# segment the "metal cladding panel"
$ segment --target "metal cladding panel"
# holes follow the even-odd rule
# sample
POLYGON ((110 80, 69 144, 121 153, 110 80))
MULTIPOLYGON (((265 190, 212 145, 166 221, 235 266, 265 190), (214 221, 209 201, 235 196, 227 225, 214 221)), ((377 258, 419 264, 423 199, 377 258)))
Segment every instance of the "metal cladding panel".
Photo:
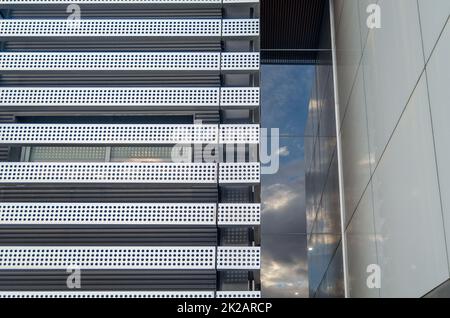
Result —
POLYGON ((108 145, 121 144, 171 144, 218 143, 218 129, 217 125, 209 125, 205 124, 199 125, 154 125, 134 124, 130 125, 118 124, 108 124, 106 125, 96 124, 0 124, 0 144, 52 144, 56 145, 79 144, 89 144, 93 145, 104 144, 108 145))
POLYGON ((191 183, 217 183, 217 171, 216 164, 212 164, 204 163, 200 164, 188 163, 183 164, 161 163, 156 164, 150 163, 145 164, 131 163, 29 163, 16 162, 12 163, 0 163, 0 183, 191 183))
POLYGON ((82 19, 78 20, 56 19, 6 19, 0 21, 0 38, 15 37, 175 37, 210 36, 217 37, 221 36, 222 19, 110 19, 82 19))
POLYGON ((256 184, 260 183, 260 163, 219 163, 219 183, 224 184, 256 184))
POLYGON ((217 249, 217 270, 238 269, 246 269, 251 270, 256 269, 260 269, 260 247, 239 247, 219 246, 217 249))
POLYGON ((81 52, 77 53, 69 52, 60 53, 34 52, 9 52, 5 53, 0 53, 0 72, 13 71, 118 71, 220 71, 220 53, 213 52, 209 53, 175 53, 171 52, 149 53, 121 53, 117 52, 99 53, 89 53, 81 52))
POLYGON ((220 136, 219 143, 224 144, 259 144, 260 138, 260 126, 257 124, 242 124, 240 125, 220 125, 220 136))
POLYGON ((259 291, 217 291, 216 294, 216 298, 235 298, 233 299, 240 298, 261 298, 261 292, 259 291))
MULTIPOLYGON (((124 3, 125 4, 140 4, 138 3, 147 4, 198 4, 202 5, 209 4, 221 4, 222 2, 227 2, 231 3, 240 2, 244 3, 249 2, 255 2, 255 0, 72 0, 74 4, 105 4, 112 5, 124 3)), ((38 5, 55 4, 61 3, 63 4, 67 4, 67 0, 0 0, 0 4, 12 4, 16 5, 25 4, 34 4, 38 5)))
POLYGON ((14 110, 18 110, 24 107, 35 107, 39 106, 47 107, 50 112, 52 108, 73 106, 95 108, 101 106, 118 106, 125 107, 138 106, 159 107, 217 107, 259 107, 260 101, 260 89, 251 87, 193 88, 186 87, 182 88, 165 88, 159 87, 155 88, 103 87, 0 87, 0 106, 10 106, 14 110))
POLYGON ((131 37, 142 38, 163 37, 167 38, 176 37, 243 37, 255 37, 259 35, 259 19, 169 19, 82 19, 78 20, 56 19, 2 19, 0 22, 0 38, 4 39, 13 38, 36 38, 40 37, 44 38, 57 37, 88 37, 92 38, 99 37, 131 37))
POLYGON ((215 269, 215 247, 110 247, 106 246, 98 247, 63 247, 59 246, 45 247, 34 247, 26 246, 16 247, 0 246, 0 253, 1 257, 0 262, 0 269, 66 269, 70 268, 91 269, 215 269))
POLYGON ((258 107, 260 104, 260 88, 256 87, 247 88, 243 87, 230 88, 221 88, 221 94, 220 105, 224 107, 229 106, 247 106, 247 107, 251 106, 258 107))
MULTIPOLYGON (((193 106, 197 107, 208 106, 219 106, 220 100, 219 93, 221 88, 175 88, 165 88, 161 87, 155 88, 119 87, 121 88, 107 87, 79 87, 75 88, 65 87, 56 87, 52 88, 44 87, 6 87, 0 89, 0 105, 5 106, 87 106, 95 107, 96 106, 193 106)), ((250 98, 244 93, 229 93, 228 99, 241 98, 239 99, 250 98)))
POLYGON ((218 225, 228 225, 232 226, 239 225, 260 225, 261 211, 261 205, 258 203, 222 203, 218 205, 218 225))
POLYGON ((164 125, 134 124, 130 125, 122 124, 0 124, 0 144, 52 144, 56 145, 79 144, 95 145, 104 144, 108 145, 123 144, 193 144, 197 143, 206 144, 214 143, 231 144, 259 144, 259 125, 254 124, 246 125, 219 125, 204 124, 198 125, 164 125))

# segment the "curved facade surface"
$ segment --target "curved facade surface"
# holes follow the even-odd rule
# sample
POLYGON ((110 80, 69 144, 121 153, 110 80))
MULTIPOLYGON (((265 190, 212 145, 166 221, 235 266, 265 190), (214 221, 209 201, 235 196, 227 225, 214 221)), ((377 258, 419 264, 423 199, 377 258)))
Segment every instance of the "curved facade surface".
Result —
MULTIPOLYGON (((313 188, 310 196, 312 211, 318 211, 316 225, 334 225, 336 241, 333 254, 342 260, 334 263, 329 256, 327 266, 341 272, 345 278, 346 295, 350 297, 401 297, 448 296, 449 264, 448 242, 450 238, 449 181, 448 121, 449 79, 450 26, 449 21, 450 3, 446 1, 379 0, 374 3, 370 1, 336 0, 334 4, 335 59, 338 105, 337 124, 341 155, 339 165, 342 196, 338 196, 339 181, 332 193, 334 205, 329 208, 320 197, 321 190, 313 188), (343 213, 337 211, 339 198, 344 199, 340 206, 343 213)), ((313 186, 323 179, 321 166, 326 150, 310 151, 316 174, 311 174, 313 186)), ((310 118, 322 129, 324 111, 315 112, 316 107, 311 107, 310 118)), ((333 246, 323 241, 321 246, 333 246)), ((330 255, 327 250, 321 255, 330 255)), ((317 101, 320 108, 321 97, 317 101)), ((334 287, 341 285, 335 282, 334 287)))

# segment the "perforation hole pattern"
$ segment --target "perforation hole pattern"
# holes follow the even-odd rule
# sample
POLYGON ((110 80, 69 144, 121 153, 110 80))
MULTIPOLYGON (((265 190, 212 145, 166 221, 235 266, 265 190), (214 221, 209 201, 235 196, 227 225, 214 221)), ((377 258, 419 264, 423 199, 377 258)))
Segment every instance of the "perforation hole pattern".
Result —
MULTIPOLYGON (((221 35, 221 31, 222 23, 220 19, 113 19, 83 19, 76 21, 61 19, 6 19, 0 21, 0 36, 7 37, 13 36, 28 37, 34 37, 38 36, 47 37, 56 36, 99 37, 110 36, 157 37, 162 36, 166 37, 177 36, 213 36, 217 37, 221 35)), ((243 23, 240 28, 242 32, 247 32, 243 23)))
MULTIPOLYGON (((117 53, 113 52, 105 53, 19 53, 0 53, 0 69, 5 70, 21 70, 25 71, 40 70, 83 70, 87 71, 92 70, 168 70, 201 70, 205 71, 220 70, 220 53, 117 53)), ((237 57, 228 63, 232 67, 231 63, 237 65, 242 62, 246 64, 251 62, 245 62, 247 58, 243 57, 237 57)))
POLYGON ((259 19, 149 19, 87 19, 76 21, 61 19, 9 19, 5 20, 0 20, 0 37, 34 37, 38 36, 45 37, 65 36, 92 37, 117 36, 154 37, 166 37, 181 36, 185 37, 194 36, 231 37, 248 36, 255 37, 259 35, 260 22, 259 19))
POLYGON ((219 183, 260 183, 260 163, 220 163, 219 183))
POLYGON ((216 183, 216 164, 212 163, 193 164, 165 164, 161 163, 157 164, 131 164, 119 163, 115 164, 107 163, 0 163, 0 183, 37 183, 41 182, 46 183, 142 183, 216 183))
POLYGON ((260 92, 259 88, 221 88, 219 97, 219 88, 22 88, 16 87, 10 88, 0 88, 0 105, 57 106, 63 105, 86 106, 130 105, 155 106, 163 105, 168 106, 218 106, 220 101, 220 106, 259 106, 260 100, 260 92))
POLYGON ((259 19, 224 19, 222 25, 222 36, 258 36, 259 34, 260 23, 259 19))
MULTIPOLYGON (((200 106, 219 106, 219 88, 17 88, 13 88, 0 88, 0 105, 30 105, 53 106, 66 105, 89 106, 101 106, 114 105, 118 106, 129 105, 156 106, 160 105, 179 106, 187 106, 191 105, 200 106)), ((226 98, 231 99, 238 99, 231 94, 226 98)), ((241 99, 250 98, 241 93, 241 99)))
POLYGON ((221 70, 259 70, 260 66, 260 53, 245 53, 239 52, 237 53, 222 53, 221 58, 221 70))
POLYGON ((260 269, 260 247, 222 247, 218 247, 217 254, 217 269, 260 269))
POLYGON ((260 204, 219 204, 218 217, 218 225, 260 225, 260 204))
POLYGON ((220 143, 225 144, 237 144, 235 143, 244 144, 259 144, 260 129, 259 125, 253 124, 255 125, 220 125, 220 143))
MULTIPOLYGON (((9 144, 25 143, 62 144, 72 143, 91 144, 153 144, 204 143, 216 143, 218 140, 218 129, 217 125, 119 125, 68 124, 0 124, 0 143, 9 144)), ((244 134, 246 128, 242 128, 244 134)))
POLYGON ((216 294, 216 298, 261 298, 261 292, 259 291, 217 291, 216 294))
POLYGON ((0 269, 66 269, 70 267, 75 267, 83 269, 137 269, 141 268, 152 269, 169 269, 173 268, 186 269, 214 269, 215 265, 215 247, 142 247, 138 248, 132 247, 0 247, 0 269))
POLYGON ((191 204, 186 203, 180 204, 169 204, 171 203, 157 204, 121 203, 117 204, 73 203, 2 203, 0 206, 0 224, 129 224, 170 225, 183 225, 187 224, 204 225, 214 225, 216 222, 216 204, 201 203, 191 204))
POLYGON ((190 291, 171 292, 165 291, 158 291, 154 292, 144 291, 110 291, 102 292, 104 291, 97 292, 89 291, 67 292, 47 291, 49 292, 27 291, 14 291, 10 292, 0 292, 0 298, 214 298, 214 292, 204 291, 200 291, 196 292, 190 291))
POLYGON ((259 106, 260 102, 260 92, 259 88, 221 88, 221 106, 259 106))
MULTIPOLYGON (((100 3, 109 4, 132 3, 158 4, 219 4, 223 1, 225 3, 231 3, 244 2, 242 3, 251 2, 257 2, 260 0, 76 0, 72 3, 77 3, 88 4, 92 3, 96 4, 100 3)), ((45 4, 62 3, 66 4, 68 0, 1 0, 0 3, 7 4, 45 4)))

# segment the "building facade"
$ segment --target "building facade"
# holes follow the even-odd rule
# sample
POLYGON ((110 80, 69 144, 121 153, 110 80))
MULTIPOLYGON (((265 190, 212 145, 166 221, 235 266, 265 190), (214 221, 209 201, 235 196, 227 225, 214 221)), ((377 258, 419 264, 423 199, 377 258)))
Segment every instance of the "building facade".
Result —
MULTIPOLYGON (((324 182, 322 164, 333 166, 333 161, 323 159, 328 150, 309 151, 310 164, 313 168, 310 174, 310 206, 317 212, 317 223, 336 239, 321 242, 319 255, 328 255, 325 267, 330 271, 343 273, 329 283, 348 297, 403 297, 448 296, 449 264, 448 244, 450 231, 448 149, 449 90, 448 86, 450 67, 448 60, 450 49, 450 1, 400 0, 360 1, 356 0, 335 0, 332 4, 333 23, 330 30, 334 30, 336 95, 336 110, 337 144, 341 154, 336 165, 337 176, 333 177, 332 205, 319 204, 324 182), (379 8, 381 25, 370 29, 367 20, 379 8)), ((317 108, 327 104, 329 93, 310 100, 310 120, 314 125, 313 135, 320 141, 323 126, 321 117, 317 117, 317 108)), ((312 243, 310 252, 314 261, 316 246, 312 243)))
POLYGON ((130 2, 119 0, 79 0, 69 7, 63 1, 51 0, 23 1, 0 0, 0 145, 0 297, 260 297, 260 249, 259 78, 259 0, 151 0, 130 2))

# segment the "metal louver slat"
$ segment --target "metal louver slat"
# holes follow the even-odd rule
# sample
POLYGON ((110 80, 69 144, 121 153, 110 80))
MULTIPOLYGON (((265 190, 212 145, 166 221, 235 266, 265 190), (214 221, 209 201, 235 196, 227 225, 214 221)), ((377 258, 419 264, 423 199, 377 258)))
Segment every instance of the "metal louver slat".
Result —
POLYGON ((236 184, 243 183, 258 184, 260 181, 260 163, 219 163, 219 183, 224 184, 236 184))
MULTIPOLYGON (((134 3, 153 4, 198 4, 202 5, 209 4, 220 4, 222 1, 231 3, 236 2, 253 2, 256 0, 74 0, 73 3, 82 4, 118 4, 123 3, 130 4, 134 3)), ((66 0, 1 0, 0 4, 17 4, 15 5, 24 4, 39 4, 37 5, 46 4, 51 4, 60 3, 67 4, 66 0)))
POLYGON ((32 71, 236 71, 259 71, 259 53, 199 53, 195 52, 189 53, 176 53, 172 52, 164 53, 144 53, 140 52, 128 53, 109 52, 107 53, 66 52, 62 53, 28 52, 10 52, 6 53, 0 53, 0 72, 25 71, 29 72, 32 71))
POLYGON ((261 207, 259 203, 250 203, 246 204, 234 203, 222 203, 218 205, 218 209, 217 213, 218 217, 218 225, 260 225, 260 211, 261 207))
POLYGON ((0 291, 0 298, 181 298, 214 298, 214 292, 210 291, 0 291))
POLYGON ((231 247, 219 246, 217 249, 217 270, 236 269, 260 269, 260 247, 231 247))
MULTIPOLYGON (((124 183, 213 183, 217 182, 216 163, 192 163, 174 164, 170 163, 148 164, 126 163, 23 163, 16 162, 12 163, 0 163, 0 183, 124 183)), ((219 183, 231 183, 255 184, 260 182, 260 163, 219 163, 219 183)))
POLYGON ((100 53, 75 53, 71 52, 57 53, 35 52, 37 53, 10 52, 12 53, 0 53, 0 72, 11 71, 195 71, 216 71, 220 70, 220 53, 169 53, 143 53, 139 52, 131 53, 120 53, 116 52, 100 53))
POLYGON ((211 106, 219 106, 227 107, 231 106, 254 107, 258 107, 260 102, 259 92, 259 88, 247 88, 243 87, 223 88, 138 88, 121 87, 119 88, 109 87, 98 87, 94 88, 80 87, 73 88, 57 87, 52 88, 44 87, 4 87, 0 89, 0 106, 91 106, 163 106, 167 107, 172 106, 192 106, 196 107, 211 106))
POLYGON ((59 246, 41 247, 20 246, 16 247, 6 246, 0 246, 0 253, 2 257, 0 261, 0 269, 18 269, 23 270, 30 269, 64 269, 77 267, 83 269, 212 269, 216 268, 220 270, 231 269, 260 269, 260 247, 228 247, 220 246, 216 248, 207 246, 197 247, 113 247, 106 246, 98 247, 75 246, 71 247, 63 247, 59 246))
POLYGON ((218 143, 218 129, 217 125, 131 125, 115 124, 115 125, 87 124, 0 124, 0 144, 53 144, 57 145, 76 144, 106 145, 127 144, 140 144, 144 145, 153 144, 171 144, 218 143))
POLYGON ((0 163, 0 183, 114 183, 185 183, 216 183, 217 179, 216 164, 210 164, 206 163, 198 164, 185 163, 181 164, 161 163, 156 164, 150 163, 145 164, 129 163, 23 163, 16 162, 12 163, 0 163))
MULTIPOLYGON (((241 124, 243 125, 220 125, 220 138, 219 143, 224 144, 259 144, 259 140, 260 130, 259 125, 255 124, 251 124, 247 125, 241 124)), ((1 127, 0 130, 1 133, 1 127)))
POLYGON ((216 294, 216 298, 261 298, 261 292, 259 291, 217 291, 216 294))
POLYGON ((246 88, 232 88, 226 87, 228 88, 221 88, 220 104, 222 107, 233 106, 244 106, 248 107, 252 106, 254 107, 258 107, 260 103, 260 89, 256 87, 246 88))
MULTIPOLYGON (((10 87, 6 88, 0 88, 0 105, 9 106, 85 106, 137 106, 141 105, 146 106, 219 106, 219 88, 136 88, 124 87, 118 88, 96 87, 89 88, 85 87, 69 88, 57 87, 53 88, 39 87, 10 87)), ((246 93, 240 93, 241 97, 230 95, 228 99, 246 98, 246 93)))
MULTIPOLYGON (((212 203, 86 203, 28 203, 13 202, 0 204, 0 225, 90 225, 180 225, 216 225, 216 204, 212 203)), ((260 225, 260 204, 219 203, 217 214, 217 224, 222 225, 260 225)))
POLYGON ((253 37, 259 35, 259 19, 232 19, 228 20, 214 19, 83 19, 76 21, 64 19, 2 19, 0 22, 0 39, 15 38, 46 37, 44 38, 55 37, 122 37, 157 38, 164 37, 168 38, 179 37, 234 37, 249 36, 253 37))
POLYGON ((58 246, 46 247, 31 247, 27 246, 15 247, 10 247, 0 246, 0 253, 1 257, 0 262, 0 269, 64 269, 77 267, 83 269, 215 269, 215 247, 110 247, 106 246, 100 247, 62 247, 58 246))
POLYGON ((146 145, 151 144, 207 144, 211 143, 234 144, 259 144, 259 125, 220 125, 220 131, 217 125, 206 124, 196 125, 153 125, 95 124, 0 124, 0 144, 52 144, 56 145, 79 144, 97 145, 138 144, 146 145))

